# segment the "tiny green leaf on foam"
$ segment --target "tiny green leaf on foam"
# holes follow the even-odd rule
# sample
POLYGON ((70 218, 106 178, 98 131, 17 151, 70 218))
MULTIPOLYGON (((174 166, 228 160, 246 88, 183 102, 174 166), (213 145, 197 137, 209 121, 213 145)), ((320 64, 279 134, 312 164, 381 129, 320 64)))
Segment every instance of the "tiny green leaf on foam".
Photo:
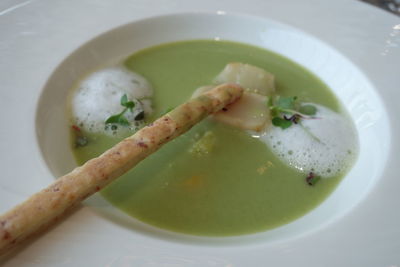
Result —
POLYGON ((277 101, 276 106, 283 110, 294 110, 295 108, 295 102, 297 99, 297 97, 295 96, 293 97, 279 97, 277 101))
POLYGON ((120 102, 121 106, 125 106, 128 101, 127 95, 125 94, 121 97, 120 102))
POLYGON ((125 107, 130 109, 131 113, 133 111, 131 110, 135 107, 135 103, 132 101, 128 101, 127 95, 125 93, 121 98, 120 104, 125 107))
POLYGON ((119 114, 111 116, 107 119, 105 123, 108 124, 118 124, 122 125, 127 126, 129 125, 129 121, 123 116, 123 113, 126 113, 124 112, 119 114))
POLYGON ((267 104, 270 110, 272 118, 272 124, 277 127, 284 129, 288 128, 294 124, 298 124, 301 119, 310 119, 315 117, 311 117, 316 114, 317 108, 311 104, 301 105, 297 102, 298 97, 286 97, 278 96, 274 99, 273 97, 269 98, 267 104))
POLYGON ((310 115, 311 116, 316 114, 317 110, 315 106, 308 104, 304 105, 303 105, 299 108, 299 112, 306 115, 310 115))
POLYGON ((283 129, 285 129, 289 127, 293 124, 292 121, 280 118, 281 117, 274 117, 272 120, 272 124, 277 127, 279 127, 283 129))
MULTIPOLYGON (((105 122, 105 124, 119 124, 124 126, 128 126, 130 125, 129 121, 125 118, 124 114, 126 113, 128 109, 132 112, 134 107, 135 107, 135 103, 133 101, 129 101, 127 95, 125 94, 121 97, 120 102, 121 106, 122 106, 126 108, 120 113, 115 115, 110 116, 105 122)), ((143 116, 144 118, 144 114, 143 112, 143 116)))

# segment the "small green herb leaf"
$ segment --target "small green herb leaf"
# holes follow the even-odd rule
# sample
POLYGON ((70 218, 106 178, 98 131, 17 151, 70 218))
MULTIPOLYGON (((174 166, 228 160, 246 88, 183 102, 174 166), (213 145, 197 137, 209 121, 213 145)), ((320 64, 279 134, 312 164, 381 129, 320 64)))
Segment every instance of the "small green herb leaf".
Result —
POLYGON ((272 120, 272 124, 277 127, 279 127, 283 129, 285 129, 289 127, 293 124, 292 121, 283 119, 279 117, 274 117, 272 120))
POLYGON ((128 101, 128 98, 126 94, 125 94, 121 97, 120 102, 121 106, 125 107, 125 108, 121 113, 114 115, 110 116, 105 122, 105 124, 118 124, 126 126, 129 126, 130 124, 128 120, 126 119, 124 115, 128 109, 132 112, 133 112, 133 108, 135 107, 135 103, 132 101, 128 101))
POLYGON ((272 97, 268 99, 267 105, 269 108, 271 117, 273 117, 272 121, 273 125, 284 129, 288 128, 292 125, 301 123, 301 120, 306 119, 313 119, 318 109, 313 105, 309 104, 302 105, 297 102, 297 96, 290 97, 286 97, 278 96, 274 98, 272 97))
POLYGON ((116 115, 111 116, 107 119, 105 123, 108 124, 119 124, 127 126, 129 126, 129 122, 123 115, 124 112, 121 113, 116 115))
POLYGON ((135 103, 132 101, 128 101, 130 102, 127 102, 125 106, 130 109, 131 112, 133 112, 133 108, 135 107, 135 103))
POLYGON ((133 111, 131 110, 135 107, 135 103, 132 101, 128 101, 128 98, 126 94, 125 94, 121 97, 120 104, 123 106, 130 109, 131 113, 133 111))
POLYGON ((125 94, 121 97, 120 102, 121 106, 126 106, 127 101, 128 103, 128 98, 126 94, 125 94))
POLYGON ((311 116, 316 114, 317 110, 318 109, 314 106, 309 104, 305 105, 304 105, 300 107, 299 112, 306 115, 310 115, 311 116))
POLYGON ((276 106, 277 106, 282 109, 286 109, 293 110, 295 109, 295 102, 297 98, 296 96, 292 97, 279 97, 277 101, 276 106))

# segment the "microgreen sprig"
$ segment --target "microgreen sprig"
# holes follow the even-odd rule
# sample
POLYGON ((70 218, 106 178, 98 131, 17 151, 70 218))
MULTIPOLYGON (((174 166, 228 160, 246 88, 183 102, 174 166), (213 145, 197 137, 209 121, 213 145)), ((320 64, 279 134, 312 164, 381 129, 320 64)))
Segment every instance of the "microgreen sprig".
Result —
POLYGON ((129 122, 124 115, 129 109, 132 113, 135 106, 135 103, 132 101, 128 101, 128 98, 126 94, 125 94, 121 97, 120 102, 121 106, 125 107, 123 111, 118 114, 110 116, 105 122, 107 124, 118 124, 126 126, 129 126, 130 124, 129 122))
POLYGON ((298 124, 301 119, 313 119, 315 114, 317 110, 315 106, 308 104, 304 105, 300 105, 297 101, 298 98, 296 96, 292 97, 285 97, 279 96, 275 98, 270 97, 268 103, 269 108, 272 116, 272 124, 277 127, 284 129, 288 128, 294 124, 298 124))

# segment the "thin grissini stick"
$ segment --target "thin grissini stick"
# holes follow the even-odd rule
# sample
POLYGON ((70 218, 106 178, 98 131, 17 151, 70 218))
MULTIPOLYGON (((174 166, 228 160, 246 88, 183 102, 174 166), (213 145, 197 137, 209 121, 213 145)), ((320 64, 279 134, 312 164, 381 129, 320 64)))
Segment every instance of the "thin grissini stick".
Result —
POLYGON ((217 112, 227 105, 234 102, 242 96, 243 89, 235 84, 223 84, 179 106, 173 110, 119 143, 96 158, 90 160, 80 167, 76 168, 71 172, 59 178, 46 188, 30 197, 25 201, 4 214, 0 216, 0 255, 5 253, 17 244, 37 232, 43 230, 57 220, 68 210, 89 196, 98 191, 139 163, 143 159, 157 150, 164 144, 185 132, 209 114, 217 112))

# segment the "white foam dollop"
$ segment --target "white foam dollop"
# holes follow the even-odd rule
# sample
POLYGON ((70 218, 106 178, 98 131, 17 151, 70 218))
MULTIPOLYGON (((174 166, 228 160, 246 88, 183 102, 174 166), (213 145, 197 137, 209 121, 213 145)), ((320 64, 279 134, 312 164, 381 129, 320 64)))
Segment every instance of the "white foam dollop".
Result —
POLYGON ((302 119, 301 124, 295 124, 288 128, 283 130, 278 127, 270 127, 266 134, 260 137, 272 150, 278 157, 289 165, 305 173, 313 172, 324 177, 328 177, 337 175, 351 166, 354 160, 358 150, 358 141, 356 131, 351 121, 344 116, 334 112, 324 106, 312 104, 317 107, 316 119, 302 119))
POLYGON ((116 134, 115 127, 113 131, 110 127, 105 127, 105 121, 111 116, 120 113, 124 108, 120 103, 121 97, 126 93, 128 100, 136 102, 133 112, 129 111, 124 114, 127 119, 131 124, 130 127, 119 127, 119 131, 128 130, 135 130, 143 125, 144 121, 134 121, 135 117, 143 110, 146 117, 152 112, 151 101, 149 98, 153 95, 153 90, 150 84, 145 78, 138 74, 121 67, 110 67, 93 73, 80 83, 78 87, 73 93, 71 100, 71 109, 73 118, 76 124, 86 131, 99 133, 116 134))

